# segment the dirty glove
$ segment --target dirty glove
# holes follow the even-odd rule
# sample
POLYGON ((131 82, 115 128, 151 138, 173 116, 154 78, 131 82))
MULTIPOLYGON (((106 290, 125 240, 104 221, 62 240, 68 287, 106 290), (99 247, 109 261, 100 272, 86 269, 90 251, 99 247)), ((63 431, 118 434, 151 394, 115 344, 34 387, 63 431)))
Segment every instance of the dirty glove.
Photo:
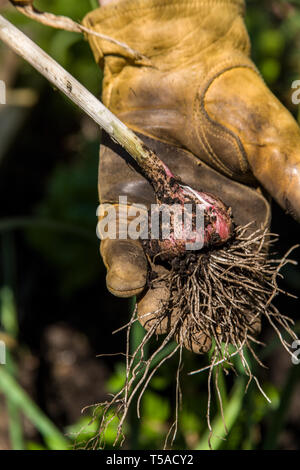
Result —
MULTIPOLYGON (((123 48, 94 36, 88 37, 97 63, 104 69, 103 92, 103 103, 143 139, 184 183, 198 190, 212 193, 232 208, 235 223, 241 226, 253 221, 253 229, 267 228, 270 222, 270 208, 266 193, 270 194, 289 213, 300 221, 300 158, 297 152, 300 142, 299 127, 291 115, 267 88, 250 58, 250 42, 243 20, 244 2, 240 0, 125 0, 109 4, 88 14, 82 22, 85 26, 119 40, 143 54, 147 59, 134 60, 123 48)), ((118 204, 120 195, 128 197, 128 203, 149 205, 155 202, 152 186, 141 175, 129 156, 119 146, 104 138, 101 144, 99 178, 100 202, 118 204)), ((144 290, 147 277, 147 262, 139 240, 105 240, 101 242, 101 253, 107 269, 107 287, 115 296, 126 297, 139 294, 144 290)), ((163 285, 145 293, 139 303, 139 315, 157 310, 168 294, 168 288, 163 285)), ((202 349, 197 346, 197 353, 209 349, 209 341, 204 337, 202 349)), ((167 331, 162 325, 160 333, 167 331)))

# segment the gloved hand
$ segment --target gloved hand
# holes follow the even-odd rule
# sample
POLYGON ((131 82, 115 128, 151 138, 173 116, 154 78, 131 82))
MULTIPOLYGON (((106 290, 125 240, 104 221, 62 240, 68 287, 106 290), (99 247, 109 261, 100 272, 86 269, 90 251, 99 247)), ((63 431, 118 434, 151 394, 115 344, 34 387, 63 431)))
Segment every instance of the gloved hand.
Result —
MULTIPOLYGON (((198 190, 210 192, 222 199, 224 203, 232 208, 235 223, 241 226, 253 221, 253 229, 269 227, 270 209, 267 193, 274 197, 281 206, 300 221, 300 130, 292 116, 267 88, 250 58, 250 43, 243 19, 244 0, 119 0, 91 12, 82 22, 85 26, 126 43, 150 60, 134 62, 122 48, 93 36, 88 37, 97 63, 104 68, 103 103, 143 139, 184 183, 198 190)), ((107 269, 107 287, 114 295, 128 297, 143 293, 138 306, 141 323, 145 324, 143 314, 156 311, 168 296, 168 288, 163 284, 145 293, 144 289, 147 276, 147 263, 139 240, 105 240, 101 244, 101 253, 107 269)), ((128 196, 128 203, 140 203, 148 205, 155 202, 152 188, 132 163, 132 159, 116 144, 104 138, 100 153, 99 186, 100 202, 117 204, 119 195, 128 196)), ((201 344, 186 346, 199 353, 209 349, 209 339, 204 334, 201 344)), ((160 333, 166 332, 171 325, 161 325, 160 333)), ((147 316, 146 328, 151 325, 147 316)))

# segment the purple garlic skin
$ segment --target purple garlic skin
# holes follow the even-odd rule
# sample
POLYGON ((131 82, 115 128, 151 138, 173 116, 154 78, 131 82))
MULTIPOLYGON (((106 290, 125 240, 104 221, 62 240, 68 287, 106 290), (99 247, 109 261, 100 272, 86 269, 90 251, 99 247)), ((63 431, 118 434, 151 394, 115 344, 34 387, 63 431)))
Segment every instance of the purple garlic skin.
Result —
MULTIPOLYGON (((180 257, 193 250, 197 251, 202 248, 218 246, 224 244, 231 238, 233 231, 233 220, 231 214, 231 209, 226 206, 219 198, 209 193, 196 191, 188 186, 182 184, 177 181, 167 166, 163 162, 157 178, 152 183, 155 191, 157 203, 157 213, 163 205, 174 207, 170 214, 167 230, 168 235, 166 239, 160 235, 159 239, 150 239, 148 245, 148 250, 152 255, 159 254, 162 259, 171 260, 176 257, 180 257), (203 214, 201 226, 199 229, 196 218, 199 212, 203 214), (189 212, 183 218, 184 208, 190 207, 189 212)), ((153 212, 150 219, 150 225, 153 220, 153 212)), ((161 231, 164 228, 162 223, 161 231)))

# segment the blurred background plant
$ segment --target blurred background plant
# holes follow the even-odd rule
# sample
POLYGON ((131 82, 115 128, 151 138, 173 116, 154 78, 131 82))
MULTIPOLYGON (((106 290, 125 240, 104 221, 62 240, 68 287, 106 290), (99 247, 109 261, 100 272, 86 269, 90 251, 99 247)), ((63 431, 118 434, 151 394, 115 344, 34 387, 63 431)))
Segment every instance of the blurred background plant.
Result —
MULTIPOLYGON (((4 80, 7 88, 7 105, 0 105, 0 236, 1 242, 0 289, 0 340, 6 344, 6 365, 0 365, 0 449, 68 449, 79 443, 83 446, 94 436, 97 429, 97 420, 90 424, 92 409, 88 407, 83 415, 81 408, 103 401, 106 395, 118 391, 124 380, 124 356, 95 357, 102 353, 118 353, 125 350, 125 335, 110 333, 127 322, 131 304, 108 294, 105 285, 105 271, 98 253, 98 242, 95 232, 96 221, 98 148, 101 136, 98 127, 56 91, 32 68, 0 44, 0 80, 4 80)), ((272 331, 266 325, 260 338, 268 345, 260 355, 268 367, 267 371, 253 364, 265 391, 272 401, 271 406, 252 383, 245 395, 246 379, 241 372, 240 377, 223 378, 221 388, 228 431, 226 441, 213 436, 213 449, 299 449, 300 423, 300 366, 294 366, 272 331)), ((300 1, 248 0, 247 5, 247 23, 253 46, 253 57, 265 80, 282 102, 297 116, 298 110, 291 100, 291 83, 300 77, 300 1)), ((58 61, 98 97, 101 92, 101 72, 95 64, 87 42, 79 34, 55 30, 28 20, 12 8, 7 1, 0 0, 0 11, 58 61)), ((138 421, 133 411, 127 423, 127 440, 124 448, 160 449, 174 416, 176 360, 171 359, 153 378, 142 402, 142 418, 138 421)), ((183 402, 174 449, 208 449, 208 436, 206 418, 207 392, 207 374, 187 376, 187 372, 206 365, 208 359, 185 352, 182 379, 183 402)), ((272 231, 281 235, 277 250, 280 256, 292 245, 299 242, 300 227, 274 203, 272 231)), ((97 7, 97 0, 52 0, 39 0, 35 5, 42 10, 69 16, 78 21, 91 9, 97 7)), ((297 295, 300 291, 300 267, 288 266, 283 273, 282 288, 297 295)), ((281 295, 277 300, 278 307, 296 320, 296 330, 300 333, 299 303, 281 295)), ((225 433, 218 406, 213 404, 212 413, 215 435, 224 438, 225 433)), ((115 436, 116 423, 112 422, 106 434, 107 449, 111 447, 115 436)), ((133 343, 143 335, 142 327, 136 326, 133 332, 133 343)), ((300 259, 299 249, 293 259, 300 259)))

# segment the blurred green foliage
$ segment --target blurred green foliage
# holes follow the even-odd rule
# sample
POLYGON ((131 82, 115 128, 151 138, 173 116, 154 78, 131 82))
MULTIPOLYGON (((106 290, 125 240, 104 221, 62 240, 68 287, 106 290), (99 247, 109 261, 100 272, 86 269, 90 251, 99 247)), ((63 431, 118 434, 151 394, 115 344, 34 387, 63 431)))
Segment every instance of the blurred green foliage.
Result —
MULTIPOLYGON (((87 42, 82 34, 75 33, 61 30, 56 30, 52 28, 30 20, 11 7, 3 11, 5 15, 12 23, 21 28, 27 34, 43 49, 48 53, 90 90, 96 95, 100 96, 101 84, 101 72, 94 62, 93 56, 87 42)), ((68 16, 78 22, 92 9, 91 6, 95 7, 95 1, 89 0, 83 0, 75 2, 72 0, 53 0, 50 2, 46 0, 35 1, 36 7, 43 11, 49 11, 54 14, 68 16)), ((27 86, 37 87, 45 86, 45 79, 32 69, 30 65, 24 62, 20 71, 19 81, 22 82, 22 86, 27 86)), ((74 112, 81 113, 74 106, 74 112)), ((63 96, 63 100, 69 101, 63 96)))
POLYGON ((281 93, 286 98, 285 94, 290 92, 291 81, 299 77, 300 41, 300 4, 298 0, 293 2, 284 0, 280 1, 267 1, 247 0, 247 6, 246 23, 250 35, 252 46, 252 55, 253 59, 268 85, 272 86, 275 91, 281 93))
MULTIPOLYGON (((100 135, 87 128, 82 114, 61 95, 60 105, 47 107, 45 119, 56 122, 59 106, 67 116, 70 108, 77 125, 75 142, 64 143, 68 157, 62 161, 55 160, 55 165, 47 176, 45 189, 41 197, 33 206, 31 215, 37 221, 51 221, 54 225, 54 230, 43 230, 36 226, 26 231, 27 243, 42 256, 57 273, 62 296, 71 297, 91 284, 104 280, 104 273, 100 262, 95 234, 97 199, 97 164, 100 135), (59 230, 60 224, 65 224, 71 229, 64 234, 59 230), (88 234, 86 238, 75 234, 78 229, 88 234), (74 236, 70 238, 70 231, 74 230, 74 236)), ((268 85, 296 116, 297 109, 290 101, 291 82, 300 77, 300 1, 248 0, 246 22, 251 37, 253 58, 268 85)), ((246 379, 243 375, 233 383, 223 378, 222 393, 224 400, 224 412, 229 432, 226 440, 213 437, 213 448, 237 449, 277 448, 280 432, 283 428, 289 401, 299 378, 299 372, 292 370, 283 389, 279 390, 263 375, 263 388, 272 401, 271 406, 252 383, 244 396, 246 379), (261 429, 266 429, 266 438, 261 436, 261 429)), ((45 449, 64 448, 79 442, 86 442, 95 435, 100 417, 91 423, 91 417, 87 416, 59 431, 21 388, 17 379, 18 365, 12 353, 8 370, 0 367, 0 389, 6 398, 10 417, 11 444, 13 448, 45 449), (43 437, 41 442, 23 442, 20 412, 28 416, 43 437)), ((87 43, 81 35, 57 30, 32 22, 9 7, 4 13, 13 23, 21 28, 81 82, 96 95, 100 97, 101 83, 101 73, 95 63, 87 43)), ((168 365, 164 365, 152 380, 142 402, 142 417, 139 422, 131 415, 127 429, 131 448, 160 448, 174 416, 174 380, 177 364, 173 358, 168 365)), ((173 447, 180 449, 205 449, 209 446, 206 419, 207 393, 207 374, 200 374, 192 377, 183 376, 182 383, 184 393, 177 438, 173 447)), ((78 22, 97 2, 93 0, 52 0, 39 0, 35 5, 42 10, 69 16, 78 22)), ((12 282, 3 282, 1 293, 1 329, 18 341, 16 301, 12 282)), ((41 97, 49 85, 25 62, 19 67, 14 86, 33 88, 41 97)), ((119 390, 125 379, 124 363, 118 360, 114 365, 114 370, 106 386, 108 392, 113 393, 119 390)), ((212 408, 213 427, 221 438, 226 437, 216 395, 212 408)), ((184 361, 190 371, 205 365, 205 359, 185 352, 184 361)), ((106 434, 107 448, 113 446, 117 422, 113 421, 106 434)), ((291 278, 292 289, 300 289, 298 270, 291 278)), ((141 334, 138 326, 134 331, 133 341, 137 341, 141 334)), ((35 142, 34 128, 30 139, 35 142)))

